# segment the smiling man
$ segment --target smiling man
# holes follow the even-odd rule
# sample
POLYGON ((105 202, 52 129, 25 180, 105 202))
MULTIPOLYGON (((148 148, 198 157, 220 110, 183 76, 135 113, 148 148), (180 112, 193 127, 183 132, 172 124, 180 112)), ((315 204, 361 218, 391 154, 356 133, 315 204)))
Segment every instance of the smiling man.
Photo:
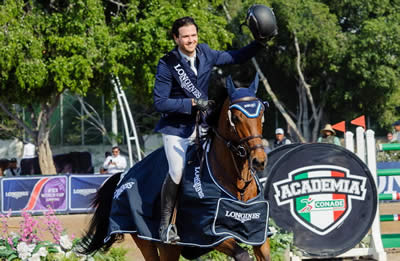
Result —
POLYGON ((209 81, 213 67, 220 65, 242 63, 253 57, 276 32, 275 16, 271 10, 267 8, 267 14, 262 17, 270 19, 264 23, 274 30, 269 33, 268 37, 263 38, 264 43, 259 41, 254 41, 241 49, 233 51, 219 51, 211 49, 206 43, 198 44, 198 27, 193 18, 189 17, 183 17, 176 20, 172 27, 172 34, 176 47, 159 60, 157 70, 154 91, 154 103, 156 110, 162 113, 161 118, 154 131, 162 133, 164 147, 169 167, 169 171, 163 184, 161 195, 161 210, 160 239, 164 242, 175 242, 180 240, 175 228, 169 225, 176 199, 177 192, 185 164, 185 155, 188 147, 195 137, 195 120, 197 111, 205 111, 209 108, 208 93, 209 81))

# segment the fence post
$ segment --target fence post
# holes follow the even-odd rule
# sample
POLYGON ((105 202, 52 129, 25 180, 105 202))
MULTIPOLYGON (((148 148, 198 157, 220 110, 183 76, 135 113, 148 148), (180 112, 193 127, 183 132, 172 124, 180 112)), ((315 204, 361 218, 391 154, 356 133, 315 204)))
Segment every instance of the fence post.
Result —
MULTIPOLYGON (((382 261, 387 261, 387 256, 384 250, 382 242, 380 228, 380 223, 379 204, 378 202, 377 211, 374 220, 371 227, 371 240, 369 248, 354 248, 347 251, 347 252, 340 255, 337 257, 351 257, 372 255, 375 260, 382 261)), ((364 136, 364 130, 361 126, 356 129, 357 152, 357 156, 364 162, 366 162, 366 158, 365 147, 367 147, 368 167, 370 170, 374 180, 375 185, 377 184, 376 157, 376 150, 374 133, 372 130, 368 130, 364 136)), ((350 137, 352 137, 352 133, 348 134, 346 132, 346 148, 354 151, 354 143, 351 145, 350 137)))
POLYGON ((345 144, 345 148, 354 153, 354 134, 352 132, 348 131, 346 132, 345 133, 345 140, 344 138, 345 144))
MULTIPOLYGON (((372 240, 371 238, 371 243, 374 249, 373 257, 378 260, 386 260, 386 253, 384 249, 381 236, 380 222, 379 199, 378 200, 377 209, 376 213, 371 229, 372 233, 371 234, 372 240)), ((367 130, 365 135, 366 139, 367 155, 367 164, 372 174, 376 187, 378 187, 377 178, 376 150, 375 139, 375 134, 373 130, 367 130)), ((377 197, 379 198, 378 191, 377 189, 377 197)))
POLYGON ((365 141, 364 128, 360 127, 357 127, 356 130, 356 137, 357 151, 356 153, 359 158, 364 162, 366 162, 365 153, 365 141))

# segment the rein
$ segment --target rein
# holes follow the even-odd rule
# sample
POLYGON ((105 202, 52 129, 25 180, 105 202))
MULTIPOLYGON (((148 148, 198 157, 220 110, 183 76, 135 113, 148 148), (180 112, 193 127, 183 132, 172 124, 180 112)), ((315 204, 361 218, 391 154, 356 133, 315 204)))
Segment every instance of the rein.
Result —
MULTIPOLYGON (((236 184, 234 184, 236 188, 239 192, 241 196, 241 200, 243 199, 244 195, 244 193, 249 185, 254 179, 254 171, 251 165, 250 154, 245 148, 245 147, 241 145, 242 143, 255 138, 259 138, 263 137, 261 135, 251 136, 244 138, 239 141, 239 145, 236 146, 230 141, 221 136, 218 131, 214 128, 212 128, 213 132, 215 133, 216 137, 223 141, 229 150, 235 169, 238 174, 238 178, 244 183, 244 187, 243 188, 239 188, 236 184), (244 179, 240 173, 238 166, 234 157, 234 154, 242 158, 245 158, 246 156, 250 166, 248 170, 250 174, 250 178, 248 179, 244 179)), ((249 147, 250 151, 257 148, 259 146, 252 146, 254 147, 249 147)))

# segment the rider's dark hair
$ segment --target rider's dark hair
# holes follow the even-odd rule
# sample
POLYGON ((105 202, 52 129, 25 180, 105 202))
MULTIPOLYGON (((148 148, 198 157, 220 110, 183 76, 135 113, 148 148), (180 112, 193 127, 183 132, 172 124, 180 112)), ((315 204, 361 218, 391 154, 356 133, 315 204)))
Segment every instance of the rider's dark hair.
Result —
POLYGON ((188 16, 180 18, 176 20, 175 20, 172 26, 172 30, 171 31, 173 36, 178 37, 179 35, 179 28, 183 26, 189 25, 193 25, 196 27, 196 31, 198 31, 198 27, 193 18, 188 16))

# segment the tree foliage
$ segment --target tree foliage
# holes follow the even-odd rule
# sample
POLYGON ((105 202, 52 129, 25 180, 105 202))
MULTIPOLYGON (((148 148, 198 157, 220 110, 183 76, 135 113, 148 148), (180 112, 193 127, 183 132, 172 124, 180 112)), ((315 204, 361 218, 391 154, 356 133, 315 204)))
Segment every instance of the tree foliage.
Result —
POLYGON ((124 86, 130 90, 132 96, 138 103, 150 105, 155 71, 158 59, 173 47, 173 42, 169 36, 169 29, 175 19, 185 15, 191 15, 196 19, 202 31, 202 36, 213 48, 223 48, 230 44, 231 34, 225 29, 227 21, 214 13, 212 5, 207 1, 172 2, 159 0, 143 1, 134 0, 128 1, 85 0, 41 1, 5 0, 0 5, 0 25, 2 29, 0 33, 0 107, 22 127, 33 139, 39 149, 39 159, 43 174, 54 171, 51 165, 41 165, 52 161, 48 137, 51 126, 49 120, 57 105, 61 94, 67 90, 71 94, 84 96, 88 93, 105 94, 107 98, 112 98, 112 87, 109 80, 113 76, 119 76, 124 86), (12 104, 18 104, 28 108, 29 120, 22 118, 10 109, 12 104))
MULTIPOLYGON (((277 17, 279 33, 267 50, 257 57, 260 67, 268 79, 273 90, 291 116, 296 122, 297 127, 308 140, 315 140, 319 128, 327 122, 334 123, 344 120, 348 122, 361 114, 368 116, 375 123, 372 127, 387 126, 399 115, 398 101, 400 92, 398 34, 400 20, 398 13, 400 1, 334 1, 312 0, 308 1, 288 0, 272 0, 257 2, 272 7, 277 17), (307 95, 308 87, 311 95, 307 95)), ((238 12, 243 17, 247 7, 255 2, 246 0, 247 6, 243 3, 243 10, 238 12)), ((241 19, 233 19, 232 27, 238 27, 241 19)))
MULTIPOLYGON (((221 50, 242 47, 251 40, 244 27, 240 27, 249 6, 256 3, 271 6, 276 14, 280 34, 268 44, 268 48, 255 58, 286 111, 296 123, 297 127, 308 140, 315 140, 319 128, 326 122, 348 121, 362 114, 369 116, 382 126, 388 126, 400 113, 396 109, 400 95, 399 55, 400 51, 400 0, 349 0, 339 1, 317 0, 274 0, 264 1, 242 0, 194 0, 188 1, 146 0, 64 0, 60 1, 38 0, 5 0, 0 3, 0 106, 6 115, 33 137, 38 146, 47 142, 50 128, 49 118, 58 104, 60 94, 66 91, 74 95, 103 94, 109 102, 113 97, 111 77, 118 76, 126 90, 133 109, 142 116, 151 115, 142 124, 150 130, 156 117, 152 105, 152 93, 157 63, 160 58, 174 46, 170 32, 172 21, 183 16, 193 16, 199 26, 200 42, 207 42, 212 48, 221 50), (13 110, 12 104, 18 104, 26 108, 27 117, 23 118, 13 110)), ((250 63, 243 66, 230 66, 222 68, 223 75, 233 74, 234 78, 246 83, 253 79, 255 70, 250 63)), ((267 94, 262 91, 263 98, 268 99, 267 94)))

